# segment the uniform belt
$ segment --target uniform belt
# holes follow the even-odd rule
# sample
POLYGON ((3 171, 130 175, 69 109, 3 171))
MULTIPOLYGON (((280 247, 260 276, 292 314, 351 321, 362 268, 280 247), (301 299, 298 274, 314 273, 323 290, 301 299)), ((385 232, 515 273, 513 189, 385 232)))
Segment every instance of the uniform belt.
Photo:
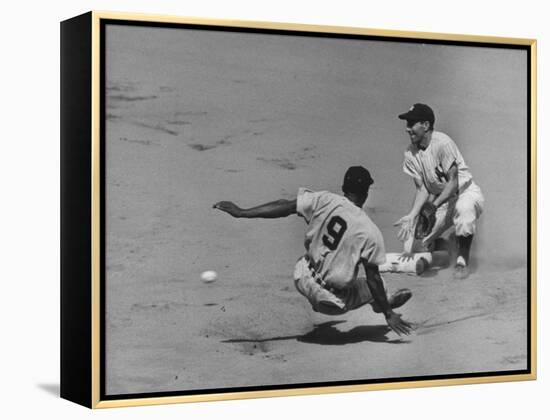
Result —
MULTIPOLYGON (((452 198, 456 198, 472 185, 473 181, 473 180, 471 177, 469 180, 465 182, 462 186, 459 187, 455 193, 451 196, 452 198)), ((441 194, 435 194, 437 196, 441 194)))

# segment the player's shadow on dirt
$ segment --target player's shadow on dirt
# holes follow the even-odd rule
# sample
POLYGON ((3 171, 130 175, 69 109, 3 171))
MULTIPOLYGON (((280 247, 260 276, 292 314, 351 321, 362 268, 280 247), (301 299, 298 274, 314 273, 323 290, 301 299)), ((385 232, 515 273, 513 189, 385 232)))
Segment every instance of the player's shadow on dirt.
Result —
POLYGON ((440 269, 436 268, 429 268, 421 274, 420 273, 420 277, 425 278, 432 278, 436 277, 439 273, 440 269))
POLYGON ((358 326, 348 331, 341 331, 334 326, 345 321, 330 321, 315 326, 313 330, 306 334, 298 338, 298 341, 308 343, 327 345, 341 345, 357 343, 366 341, 375 342, 383 342, 399 344, 407 343, 400 339, 388 339, 387 334, 391 331, 389 327, 385 325, 372 325, 358 326))
POLYGON ((389 339, 385 336, 390 332, 390 327, 383 325, 373 326, 369 325, 356 327, 348 331, 340 331, 334 326, 346 321, 329 321, 315 326, 313 330, 303 335, 269 337, 258 339, 252 339, 248 338, 240 339, 231 339, 222 341, 228 343, 263 343, 272 341, 295 340, 306 343, 325 345, 343 345, 368 341, 373 342, 383 342, 395 344, 404 344, 409 342, 400 338, 394 339, 389 339))

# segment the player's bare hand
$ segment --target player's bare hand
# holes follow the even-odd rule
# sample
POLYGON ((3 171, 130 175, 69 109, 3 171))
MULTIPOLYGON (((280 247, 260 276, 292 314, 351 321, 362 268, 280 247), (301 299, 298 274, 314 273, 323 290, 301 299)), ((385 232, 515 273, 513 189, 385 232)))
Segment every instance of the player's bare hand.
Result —
POLYGON ((399 240, 404 241, 408 239, 411 234, 412 234, 416 218, 416 217, 409 215, 405 215, 393 224, 394 226, 398 226, 399 228, 398 236, 399 240))
POLYGON ((401 315, 392 311, 386 317, 386 321, 389 327, 395 332, 399 335, 409 335, 413 327, 410 323, 402 319, 401 315))
POLYGON ((228 201, 221 201, 213 205, 213 208, 218 209, 227 213, 234 217, 241 217, 242 213, 242 209, 232 202, 228 201))

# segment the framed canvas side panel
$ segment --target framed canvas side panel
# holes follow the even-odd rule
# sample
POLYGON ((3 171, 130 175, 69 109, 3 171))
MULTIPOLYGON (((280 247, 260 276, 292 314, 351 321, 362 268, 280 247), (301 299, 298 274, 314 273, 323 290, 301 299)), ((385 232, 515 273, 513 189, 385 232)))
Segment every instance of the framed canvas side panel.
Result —
POLYGON ((530 312, 530 317, 531 359, 530 372, 533 380, 537 380, 537 225, 537 118, 537 47, 537 43, 534 39, 530 45, 529 73, 530 113, 530 124, 529 139, 531 148, 530 159, 528 166, 530 169, 530 183, 527 188, 530 193, 530 256, 530 312))
POLYGON ((91 291, 91 126, 92 30, 92 12, 61 22, 61 63, 60 99, 61 181, 60 190, 61 204, 61 334, 60 389, 61 397, 91 408, 92 349, 91 334, 91 291))

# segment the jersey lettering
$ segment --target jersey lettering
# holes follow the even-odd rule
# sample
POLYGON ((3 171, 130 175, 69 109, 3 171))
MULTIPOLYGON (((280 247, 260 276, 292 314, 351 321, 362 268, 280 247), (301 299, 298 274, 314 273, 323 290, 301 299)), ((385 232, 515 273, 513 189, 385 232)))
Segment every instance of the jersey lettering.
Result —
POLYGON ((333 216, 327 224, 326 228, 328 235, 323 235, 322 240, 324 245, 332 251, 336 250, 347 228, 347 224, 345 220, 339 216, 333 216))

